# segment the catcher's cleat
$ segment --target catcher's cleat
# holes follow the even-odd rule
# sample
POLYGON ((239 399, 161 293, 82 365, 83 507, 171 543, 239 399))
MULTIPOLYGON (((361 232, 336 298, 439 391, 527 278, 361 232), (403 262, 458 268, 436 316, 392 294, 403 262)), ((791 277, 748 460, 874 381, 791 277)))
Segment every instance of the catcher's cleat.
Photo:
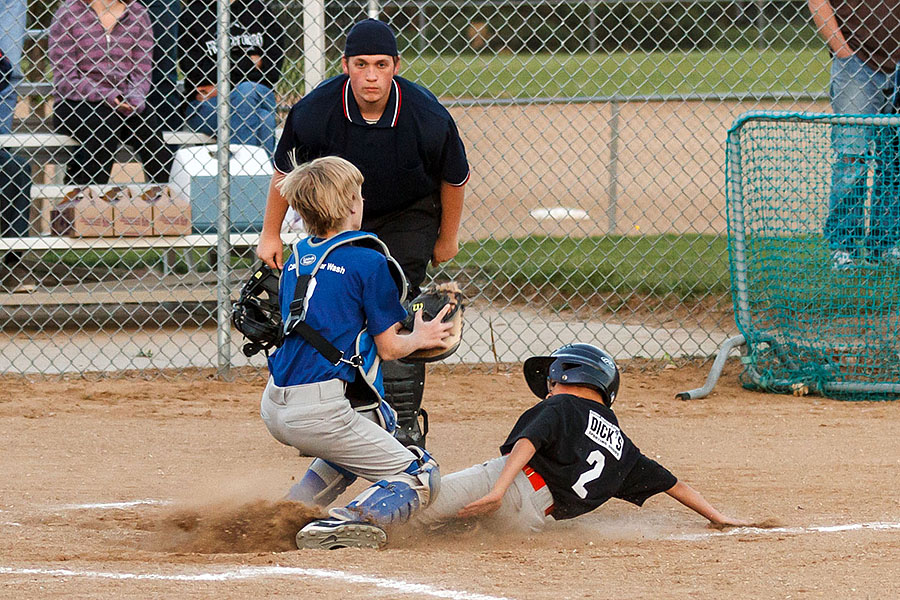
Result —
POLYGON ((325 549, 330 550, 344 548, 381 548, 387 541, 386 533, 381 527, 364 521, 351 521, 331 518, 314 521, 303 527, 296 535, 296 544, 299 549, 325 549))

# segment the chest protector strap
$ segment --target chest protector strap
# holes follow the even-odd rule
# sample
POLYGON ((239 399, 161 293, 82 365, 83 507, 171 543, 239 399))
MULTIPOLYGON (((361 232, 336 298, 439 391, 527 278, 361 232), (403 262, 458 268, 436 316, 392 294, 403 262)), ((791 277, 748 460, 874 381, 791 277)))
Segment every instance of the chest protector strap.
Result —
POLYGON ((331 363, 335 365, 343 362, 357 369, 357 379, 348 385, 347 395, 355 409, 362 410, 379 406, 383 393, 378 378, 380 362, 372 337, 364 327, 357 336, 353 355, 348 357, 315 329, 306 322, 308 307, 316 286, 316 275, 331 251, 340 246, 349 245, 370 248, 383 254, 387 260, 389 270, 398 288, 401 303, 405 302, 407 291, 407 281, 399 265, 389 252, 385 244, 375 236, 366 232, 352 231, 339 234, 320 243, 312 243, 309 237, 292 244, 294 260, 297 270, 297 282, 289 309, 289 314, 284 323, 284 337, 296 333, 331 363))

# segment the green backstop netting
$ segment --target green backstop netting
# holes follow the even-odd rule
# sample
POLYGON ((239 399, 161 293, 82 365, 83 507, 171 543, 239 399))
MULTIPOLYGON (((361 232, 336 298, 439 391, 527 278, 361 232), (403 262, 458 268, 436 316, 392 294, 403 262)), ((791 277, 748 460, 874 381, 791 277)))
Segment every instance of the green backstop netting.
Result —
POLYGON ((900 233, 900 116, 880 117, 847 115, 758 112, 743 114, 728 132, 726 170, 729 258, 736 323, 746 340, 742 384, 770 391, 813 393, 848 400, 900 398, 900 299, 900 261, 894 252, 900 233))

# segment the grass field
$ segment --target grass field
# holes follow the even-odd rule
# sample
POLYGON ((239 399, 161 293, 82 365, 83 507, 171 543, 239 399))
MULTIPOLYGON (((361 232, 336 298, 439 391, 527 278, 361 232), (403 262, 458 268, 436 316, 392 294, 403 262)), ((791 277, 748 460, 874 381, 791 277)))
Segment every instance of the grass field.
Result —
POLYGON ((601 236, 581 238, 535 237, 508 239, 496 239, 465 243, 452 265, 461 265, 465 271, 475 270, 495 284, 506 284, 518 289, 530 287, 564 295, 579 295, 585 297, 595 294, 619 296, 623 299, 634 293, 658 298, 671 297, 687 300, 728 292, 730 288, 726 240, 724 236, 690 234, 649 236, 601 236))
MULTIPOLYGON (((567 238, 538 236, 464 242, 456 259, 443 266, 450 274, 469 273, 475 280, 486 279, 503 287, 540 289, 566 296, 600 294, 625 297, 635 293, 655 297, 674 297, 687 300, 729 292, 728 260, 725 236, 691 234, 646 236, 598 236, 582 238, 567 238)), ((47 252, 43 258, 49 264, 61 262, 67 265, 106 269, 161 268, 162 254, 159 250, 107 251, 89 251, 47 252)), ((236 257, 231 261, 234 268, 250 268, 255 262, 252 257, 236 257)), ((192 250, 199 271, 211 270, 199 252, 192 250)), ((182 261, 173 265, 176 272, 187 273, 187 265, 182 261)))
MULTIPOLYGON (((800 49, 748 49, 720 51, 580 53, 576 54, 504 54, 496 55, 420 56, 404 62, 400 74, 426 86, 439 97, 493 99, 549 97, 674 95, 774 91, 789 91, 799 93, 810 90, 826 90, 829 82, 829 56, 825 50, 817 47, 800 49)), ((302 90, 302 62, 286 64, 280 88, 283 94, 302 90)), ((331 65, 330 75, 339 74, 339 63, 331 65)))

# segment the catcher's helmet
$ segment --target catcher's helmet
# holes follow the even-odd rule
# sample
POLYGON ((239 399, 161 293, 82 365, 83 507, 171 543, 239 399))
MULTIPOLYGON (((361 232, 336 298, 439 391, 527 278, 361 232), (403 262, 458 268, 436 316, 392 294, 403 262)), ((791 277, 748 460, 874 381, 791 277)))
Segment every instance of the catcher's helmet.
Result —
POLYGON ((612 406, 618 392, 620 379, 619 372, 614 360, 609 354, 592 344, 578 343, 564 346, 556 350, 549 356, 538 356, 527 359, 524 364, 524 376, 532 392, 542 400, 548 393, 548 380, 560 383, 583 385, 599 392, 608 406, 612 406))
POLYGON ((280 346, 283 338, 281 317, 278 294, 279 290, 279 276, 270 268, 264 264, 254 272, 241 289, 240 297, 233 307, 231 320, 235 328, 250 341, 241 348, 244 354, 250 357, 261 351, 268 353, 269 349, 280 346))

